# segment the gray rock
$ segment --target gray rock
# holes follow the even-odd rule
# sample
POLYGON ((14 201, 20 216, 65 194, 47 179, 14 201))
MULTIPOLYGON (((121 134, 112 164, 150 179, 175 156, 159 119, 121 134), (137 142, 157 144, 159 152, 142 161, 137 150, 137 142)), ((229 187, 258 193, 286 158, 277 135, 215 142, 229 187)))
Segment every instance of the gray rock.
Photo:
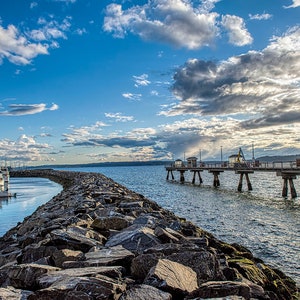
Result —
POLYGON ((218 260, 216 256, 210 252, 203 249, 196 251, 186 251, 174 253, 165 257, 168 259, 182 264, 191 268, 197 273, 198 283, 199 284, 206 281, 217 280, 223 279, 218 260))
POLYGON ((84 299, 118 299, 121 293, 126 289, 126 285, 116 280, 105 276, 99 275, 96 277, 64 277, 57 281, 47 288, 38 290, 34 294, 29 296, 28 300, 53 299, 84 299))
POLYGON ((102 275, 117 279, 122 277, 122 274, 124 270, 122 266, 107 266, 105 267, 89 267, 77 268, 61 270, 50 272, 41 276, 37 280, 38 286, 43 289, 47 288, 56 282, 68 277, 96 277, 102 275))
POLYGON ((32 292, 31 291, 16 289, 12 287, 7 287, 9 288, 0 288, 0 300, 23 300, 27 299, 30 294, 32 294, 32 292))
POLYGON ((179 294, 184 295, 192 292, 198 288, 197 279, 197 274, 190 268, 176 262, 171 261, 166 259, 160 259, 156 265, 153 269, 152 267, 145 280, 144 283, 161 289, 169 292, 173 295, 179 294))
POLYGON ((120 245, 117 246, 103 249, 99 250, 91 251, 85 254, 86 260, 85 262, 84 262, 86 266, 97 266, 116 265, 120 265, 125 266, 129 265, 134 256, 134 254, 120 245))
POLYGON ((208 281, 210 282, 203 283, 199 288, 199 289, 193 292, 190 297, 187 297, 187 299, 195 299, 196 297, 203 298, 214 298, 232 296, 240 296, 246 299, 247 300, 249 300, 251 295, 250 292, 250 287, 246 284, 241 282, 225 281, 208 281))
POLYGON ((141 285, 133 286, 133 287, 123 293, 119 300, 147 300, 151 299, 160 300, 172 300, 172 296, 170 293, 164 292, 158 289, 148 285, 143 284, 141 285))
POLYGON ((129 222, 123 217, 124 218, 113 216, 111 217, 100 217, 95 219, 91 225, 91 227, 97 230, 102 231, 111 230, 109 229, 117 230, 121 230, 129 226, 129 222))
POLYGON ((154 232, 152 229, 145 227, 137 228, 133 227, 133 230, 130 230, 130 227, 108 239, 107 244, 106 242, 106 247, 111 247, 121 245, 125 248, 131 251, 141 253, 146 249, 154 246, 160 244, 160 242, 154 234, 154 232))
POLYGON ((44 265, 32 264, 23 264, 19 265, 11 266, 7 273, 9 278, 10 284, 14 287, 16 288, 27 289, 27 288, 31 290, 35 289, 37 286, 37 279, 44 274, 53 271, 59 270, 59 268, 44 265))
POLYGON ((93 247, 102 245, 102 243, 93 239, 89 238, 82 234, 78 233, 74 233, 74 231, 72 230, 61 229, 57 230, 54 230, 46 236, 49 238, 49 242, 45 245, 53 245, 60 249, 64 249, 66 248, 74 250, 78 250, 83 252, 87 252, 93 247))
POLYGON ((58 250, 54 251, 51 257, 53 261, 55 266, 62 268, 64 262, 67 261, 80 261, 84 259, 85 257, 82 251, 76 251, 68 249, 60 249, 62 250, 58 250))
POLYGON ((157 254, 141 254, 136 257, 132 260, 131 267, 131 275, 135 278, 144 281, 144 280, 151 269, 153 267, 158 263, 159 257, 157 254))

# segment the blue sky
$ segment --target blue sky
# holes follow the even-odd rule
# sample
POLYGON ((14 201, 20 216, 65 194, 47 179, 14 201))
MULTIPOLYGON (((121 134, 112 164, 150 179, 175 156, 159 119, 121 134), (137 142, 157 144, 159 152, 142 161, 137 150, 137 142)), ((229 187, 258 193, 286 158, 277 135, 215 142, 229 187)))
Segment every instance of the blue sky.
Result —
POLYGON ((247 158, 252 158, 251 148, 254 144, 256 158, 263 155, 291 155, 300 153, 300 0, 234 0, 206 0, 202 1, 182 0, 118 0, 114 1, 98 0, 12 0, 0 2, 0 162, 26 165, 88 163, 111 161, 128 161, 161 160, 201 155, 202 159, 220 159, 220 148, 225 157, 237 152, 241 146, 247 158))

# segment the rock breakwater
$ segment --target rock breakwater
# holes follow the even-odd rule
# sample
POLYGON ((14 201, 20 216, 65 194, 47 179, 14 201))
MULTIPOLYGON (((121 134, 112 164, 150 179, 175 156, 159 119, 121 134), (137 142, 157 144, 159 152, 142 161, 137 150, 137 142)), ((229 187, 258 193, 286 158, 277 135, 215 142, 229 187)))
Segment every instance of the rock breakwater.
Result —
POLYGON ((0 240, 0 299, 60 299, 117 299, 121 300, 148 299, 166 300, 177 299, 264 299, 279 300, 298 299, 299 295, 296 284, 292 279, 276 269, 271 268, 241 245, 224 243, 187 220, 183 219, 164 209, 154 202, 130 190, 99 173, 87 173, 47 170, 13 171, 10 176, 45 177, 62 184, 64 188, 62 192, 40 207, 30 216, 6 233, 0 240))

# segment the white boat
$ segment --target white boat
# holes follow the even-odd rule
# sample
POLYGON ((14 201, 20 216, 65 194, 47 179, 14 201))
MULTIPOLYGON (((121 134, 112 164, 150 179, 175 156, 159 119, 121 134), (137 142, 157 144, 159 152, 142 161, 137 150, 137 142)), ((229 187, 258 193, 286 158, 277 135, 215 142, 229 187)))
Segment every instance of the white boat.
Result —
POLYGON ((9 192, 9 178, 10 180, 9 169, 6 167, 1 167, 0 170, 0 198, 1 198, 15 197, 16 195, 14 192, 13 194, 9 192))

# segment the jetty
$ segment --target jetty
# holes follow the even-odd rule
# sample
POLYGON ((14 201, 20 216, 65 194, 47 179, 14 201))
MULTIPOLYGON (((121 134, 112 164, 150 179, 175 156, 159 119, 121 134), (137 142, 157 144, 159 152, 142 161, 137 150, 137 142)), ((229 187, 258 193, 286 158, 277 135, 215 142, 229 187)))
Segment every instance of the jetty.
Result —
POLYGON ((300 159, 289 162, 261 162, 255 161, 251 162, 241 161, 233 161, 214 163, 206 163, 201 161, 198 163, 196 157, 191 157, 185 162, 179 159, 165 166, 167 173, 166 180, 175 180, 174 172, 179 172, 180 176, 179 180, 181 183, 185 183, 185 172, 193 172, 192 184, 195 184, 198 177, 198 183, 202 184, 203 180, 200 173, 206 170, 213 175, 213 187, 220 187, 220 182, 219 175, 224 172, 228 171, 235 172, 235 174, 239 175, 239 179, 237 189, 238 191, 242 191, 244 177, 246 179, 247 187, 249 191, 253 190, 249 174, 253 174, 255 172, 275 172, 277 176, 281 176, 283 180, 282 196, 287 198, 288 192, 288 185, 290 188, 291 198, 297 198, 297 192, 293 181, 300 173, 300 159))
POLYGON ((30 170, 11 172, 11 176, 24 177, 46 177, 63 185, 63 191, 41 206, 30 216, 6 233, 0 240, 0 299, 26 299, 30 300, 45 299, 82 299, 86 300, 99 299, 132 300, 138 299, 175 300, 200 299, 257 300, 299 300, 299 290, 294 280, 279 270, 269 266, 241 245, 225 243, 192 223, 159 206, 156 202, 130 190, 99 173, 57 171, 49 170, 30 170))

